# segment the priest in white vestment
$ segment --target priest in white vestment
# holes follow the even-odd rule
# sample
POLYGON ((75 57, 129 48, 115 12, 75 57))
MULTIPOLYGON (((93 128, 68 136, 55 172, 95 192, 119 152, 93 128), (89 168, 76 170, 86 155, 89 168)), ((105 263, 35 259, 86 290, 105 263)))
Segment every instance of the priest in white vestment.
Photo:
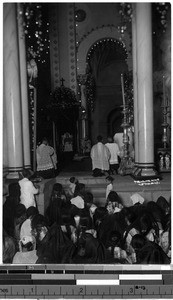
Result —
POLYGON ((93 176, 99 176, 104 175, 104 171, 109 171, 109 160, 111 156, 109 149, 102 143, 103 139, 102 136, 98 136, 97 139, 97 144, 93 145, 93 147, 91 149, 91 154, 92 164, 93 176), (94 175, 96 170, 97 170, 97 175, 94 175))

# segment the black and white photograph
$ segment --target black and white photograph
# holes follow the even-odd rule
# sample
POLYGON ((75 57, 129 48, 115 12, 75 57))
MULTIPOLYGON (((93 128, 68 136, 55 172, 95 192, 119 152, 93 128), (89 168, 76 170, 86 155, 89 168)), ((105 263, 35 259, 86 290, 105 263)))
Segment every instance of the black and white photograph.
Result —
POLYGON ((2 264, 23 265, 110 265, 171 265, 171 255, 171 2, 30 2, 3 2, 3 66, 2 151, 3 176, 2 185, 2 264))

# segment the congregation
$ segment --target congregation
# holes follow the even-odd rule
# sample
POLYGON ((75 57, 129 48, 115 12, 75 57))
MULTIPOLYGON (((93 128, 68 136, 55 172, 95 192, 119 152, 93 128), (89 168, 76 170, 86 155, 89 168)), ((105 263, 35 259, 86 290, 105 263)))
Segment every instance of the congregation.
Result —
POLYGON ((38 186, 27 177, 9 185, 9 193, 3 206, 3 263, 24 264, 59 264, 63 263, 72 264, 139 264, 171 264, 171 213, 170 204, 164 197, 160 196, 155 203, 153 200, 148 202, 137 193, 131 197, 134 205, 126 207, 117 192, 113 190, 112 177, 109 176, 105 179, 108 184, 105 193, 105 205, 100 207, 95 205, 94 196, 87 188, 87 186, 74 177, 70 178, 68 186, 63 186, 58 182, 53 185, 48 207, 43 215, 39 212, 35 195, 39 190, 38 186), (27 194, 23 197, 22 182, 27 182, 27 185, 33 186, 32 195, 27 194), (29 202, 30 197, 34 200, 29 202))

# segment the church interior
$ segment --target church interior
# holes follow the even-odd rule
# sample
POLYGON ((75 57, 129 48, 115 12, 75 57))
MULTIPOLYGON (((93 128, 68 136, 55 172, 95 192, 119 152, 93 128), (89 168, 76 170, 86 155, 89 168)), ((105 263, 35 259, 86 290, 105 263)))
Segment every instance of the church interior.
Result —
MULTIPOLYGON (((143 199, 146 207, 151 202, 157 204, 159 197, 165 198, 167 206, 171 207, 171 3, 155 3, 75 2, 50 2, 26 3, 3 3, 3 196, 4 213, 3 218, 4 240, 9 238, 12 234, 5 219, 8 209, 7 199, 17 203, 16 195, 12 195, 9 188, 27 176, 39 192, 34 197, 39 214, 45 216, 49 208, 55 185, 60 184, 67 196, 69 179, 73 177, 86 187, 86 191, 93 195, 92 205, 98 208, 105 208, 107 204, 105 193, 107 184, 106 175, 94 177, 92 173, 92 160, 90 156, 91 147, 96 144, 98 135, 103 136, 103 145, 107 142, 107 137, 112 137, 122 150, 117 174, 113 174, 112 188, 117 194, 124 208, 134 207, 134 197, 137 204, 143 206, 143 199), (38 175, 38 165, 37 150, 45 136, 56 153, 56 171, 54 177, 44 178, 38 175)), ((170 244, 164 251, 166 258, 161 254, 162 260, 156 261, 133 260, 133 254, 129 244, 124 248, 117 243, 114 249, 120 247, 122 257, 112 256, 101 260, 91 259, 80 253, 82 248, 69 252, 70 261, 57 258, 53 260, 49 257, 45 263, 79 263, 170 263, 170 244), (70 256, 73 251, 74 257, 70 256)), ((106 250, 111 247, 110 240, 106 239, 104 233, 100 238, 106 250)), ((167 233, 171 234, 167 227, 170 220, 168 220, 160 234, 167 233)), ((43 263, 42 256, 37 253, 37 263, 43 263)), ((14 257, 4 258, 4 262, 14 262, 14 257)), ((120 214, 120 207, 113 215, 120 214)), ((113 218, 106 226, 111 226, 113 218)), ((21 241, 18 235, 17 243, 21 241)), ((74 216, 80 214, 75 211, 74 216)), ((35 263, 33 257, 30 262, 35 263)))

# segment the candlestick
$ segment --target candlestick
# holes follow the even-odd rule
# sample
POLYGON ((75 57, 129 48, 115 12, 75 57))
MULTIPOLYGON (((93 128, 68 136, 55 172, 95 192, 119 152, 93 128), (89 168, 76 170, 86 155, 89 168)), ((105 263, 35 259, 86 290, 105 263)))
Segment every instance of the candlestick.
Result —
POLYGON ((163 105, 166 106, 166 99, 165 86, 165 77, 163 74, 163 105))
POLYGON ((121 85, 122 91, 123 105, 124 109, 125 107, 125 100, 124 87, 124 83, 123 74, 121 74, 121 85))

